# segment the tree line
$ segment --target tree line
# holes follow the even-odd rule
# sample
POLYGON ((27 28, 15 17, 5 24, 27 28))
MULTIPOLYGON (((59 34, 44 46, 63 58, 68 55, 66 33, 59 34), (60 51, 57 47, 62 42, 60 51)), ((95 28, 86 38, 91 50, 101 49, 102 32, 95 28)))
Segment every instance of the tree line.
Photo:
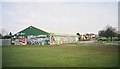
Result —
POLYGON ((4 35, 3 36, 0 32, 0 39, 11 39, 12 37, 12 33, 11 32, 7 35, 8 34, 4 35))
POLYGON ((115 40, 119 41, 120 39, 120 33, 116 30, 117 29, 111 26, 106 26, 106 28, 102 30, 99 30, 98 35, 100 37, 106 37, 108 42, 109 40, 112 41, 113 39, 113 37, 117 37, 118 38, 115 40))
MULTIPOLYGON (((103 37, 104 38, 106 38, 105 41, 109 41, 113 41, 113 38, 115 38, 115 41, 120 41, 120 31, 119 31, 114 27, 108 25, 103 29, 98 31, 98 37, 95 39, 104 41, 103 37), (107 39, 108 40, 106 40, 106 39, 107 39)), ((79 36, 78 38, 78 41, 81 41, 81 38, 80 33, 75 34, 79 36)))

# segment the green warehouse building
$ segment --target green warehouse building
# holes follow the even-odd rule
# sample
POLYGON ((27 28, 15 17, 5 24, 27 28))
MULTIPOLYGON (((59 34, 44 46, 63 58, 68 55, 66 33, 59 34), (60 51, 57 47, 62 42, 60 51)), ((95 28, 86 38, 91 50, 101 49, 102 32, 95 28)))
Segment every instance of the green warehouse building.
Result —
POLYGON ((39 29, 35 27, 31 26, 15 34, 12 39, 12 43, 16 45, 28 45, 26 44, 31 45, 49 45, 58 44, 73 43, 77 42, 78 38, 75 34, 75 36, 71 35, 58 34, 50 33, 47 32, 39 29))

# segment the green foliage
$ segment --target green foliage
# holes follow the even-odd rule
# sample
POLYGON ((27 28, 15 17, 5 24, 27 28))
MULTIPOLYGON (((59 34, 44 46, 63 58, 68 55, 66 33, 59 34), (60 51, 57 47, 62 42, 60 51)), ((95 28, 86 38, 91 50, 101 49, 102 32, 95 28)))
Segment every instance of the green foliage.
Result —
POLYGON ((120 39, 117 37, 112 37, 112 40, 110 39, 105 38, 107 37, 100 37, 96 39, 99 41, 119 41, 120 41, 120 39))

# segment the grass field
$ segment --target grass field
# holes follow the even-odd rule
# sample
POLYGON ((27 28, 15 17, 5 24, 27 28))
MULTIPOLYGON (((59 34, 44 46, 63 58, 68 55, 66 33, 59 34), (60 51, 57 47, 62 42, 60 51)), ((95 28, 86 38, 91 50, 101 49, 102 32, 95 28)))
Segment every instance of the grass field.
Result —
POLYGON ((3 50, 3 67, 114 67, 118 66, 118 52, 117 46, 4 46, 2 50, 3 50))

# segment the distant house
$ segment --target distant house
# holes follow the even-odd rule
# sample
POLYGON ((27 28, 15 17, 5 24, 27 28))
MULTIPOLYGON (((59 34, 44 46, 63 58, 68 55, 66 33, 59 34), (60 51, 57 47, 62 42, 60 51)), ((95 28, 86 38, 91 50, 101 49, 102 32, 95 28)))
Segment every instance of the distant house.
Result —
POLYGON ((82 40, 89 40, 94 39, 98 37, 97 34, 89 33, 91 34, 86 33, 86 34, 79 35, 81 41, 82 40))
POLYGON ((28 45, 26 44, 33 45, 47 45, 58 44, 69 43, 73 43, 77 41, 77 36, 64 35, 56 34, 52 34, 37 28, 32 26, 29 27, 15 34, 12 39, 12 43, 16 45, 28 45))

